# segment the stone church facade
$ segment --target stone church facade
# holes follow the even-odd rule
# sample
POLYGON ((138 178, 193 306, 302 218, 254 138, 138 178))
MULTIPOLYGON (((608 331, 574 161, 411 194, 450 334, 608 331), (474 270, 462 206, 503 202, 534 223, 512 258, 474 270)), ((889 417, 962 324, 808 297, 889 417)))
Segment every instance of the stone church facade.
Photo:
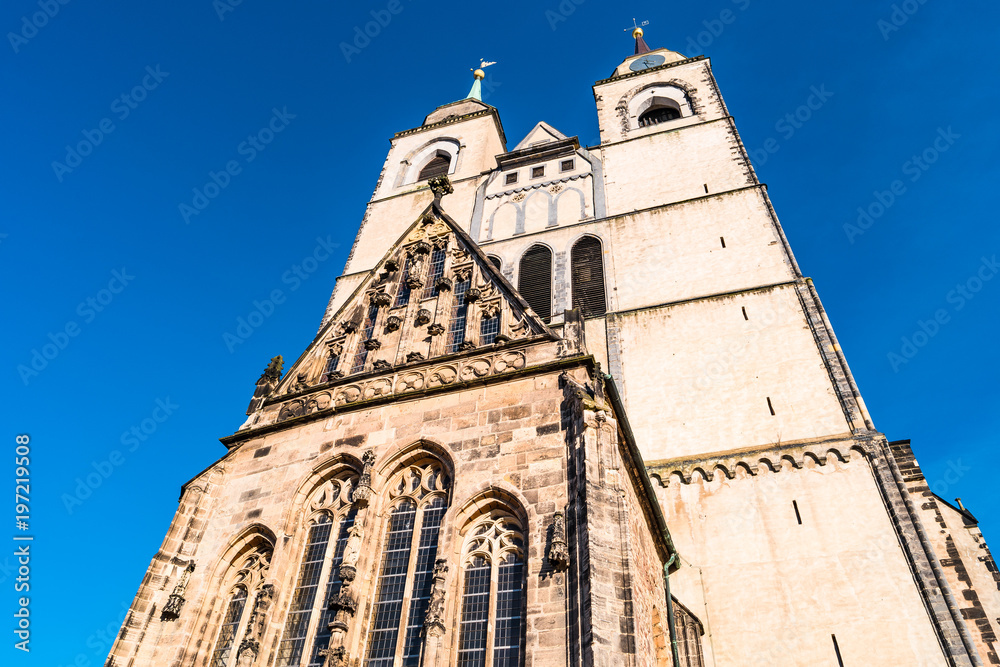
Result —
POLYGON ((999 665, 1000 575, 971 513, 934 495, 907 441, 889 442, 871 420, 811 280, 803 276, 738 135, 706 58, 648 48, 637 30, 635 53, 593 86, 602 141, 589 149, 543 122, 509 151, 498 112, 478 98, 478 79, 469 98, 434 109, 419 127, 394 134, 381 175, 315 339, 289 368, 276 356, 259 379, 243 426, 222 440, 228 453, 183 486, 177 514, 151 563, 106 663, 107 667, 629 665, 686 667, 756 665, 999 665))

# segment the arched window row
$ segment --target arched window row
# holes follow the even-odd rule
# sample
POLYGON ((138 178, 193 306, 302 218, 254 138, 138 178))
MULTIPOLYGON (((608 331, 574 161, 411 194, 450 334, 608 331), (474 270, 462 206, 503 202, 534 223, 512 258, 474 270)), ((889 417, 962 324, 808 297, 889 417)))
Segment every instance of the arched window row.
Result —
MULTIPOLYGON (((572 307, 581 309, 584 317, 595 317, 604 315, 607 311, 607 305, 602 243, 597 237, 584 236, 573 245, 570 254, 571 299, 572 307)), ((518 290, 531 307, 543 320, 548 321, 551 316, 553 307, 553 294, 552 285, 553 263, 552 251, 547 247, 539 244, 531 247, 522 255, 519 266, 518 290)))

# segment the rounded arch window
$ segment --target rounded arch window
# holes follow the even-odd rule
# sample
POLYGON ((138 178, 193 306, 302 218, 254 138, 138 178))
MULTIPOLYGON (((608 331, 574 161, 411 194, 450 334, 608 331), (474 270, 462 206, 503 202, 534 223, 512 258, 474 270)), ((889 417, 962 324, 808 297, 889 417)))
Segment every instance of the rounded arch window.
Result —
POLYGON ((417 180, 423 181, 438 177, 447 175, 450 171, 451 159, 451 155, 447 152, 443 150, 438 150, 424 165, 419 172, 417 180))

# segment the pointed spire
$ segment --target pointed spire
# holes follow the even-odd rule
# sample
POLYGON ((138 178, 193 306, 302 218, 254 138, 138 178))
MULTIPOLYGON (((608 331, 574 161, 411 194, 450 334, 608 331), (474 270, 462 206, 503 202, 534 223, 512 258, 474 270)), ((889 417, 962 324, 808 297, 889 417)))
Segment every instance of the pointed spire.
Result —
POLYGON ((485 78, 485 74, 484 69, 489 66, 497 63, 495 62, 489 62, 482 59, 479 68, 472 70, 475 78, 473 85, 466 99, 474 99, 482 102, 481 85, 481 80, 485 78))
MULTIPOLYGON (((643 21, 641 24, 637 23, 635 18, 633 18, 633 22, 632 35, 635 40, 635 48, 634 55, 641 55, 650 52, 651 50, 644 40, 643 37, 644 32, 642 26, 648 25, 649 21, 643 21)), ((630 30, 627 27, 625 31, 630 30)))

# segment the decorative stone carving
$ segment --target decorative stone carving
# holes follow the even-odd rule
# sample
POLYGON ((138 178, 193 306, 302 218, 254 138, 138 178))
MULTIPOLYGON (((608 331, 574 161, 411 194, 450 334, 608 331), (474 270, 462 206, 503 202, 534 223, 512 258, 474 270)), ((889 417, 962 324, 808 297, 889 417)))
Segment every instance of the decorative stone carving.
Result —
POLYGON ((505 345, 510 342, 511 338, 503 334, 498 334, 494 340, 494 344, 499 347, 505 345))
POLYGON ((442 290, 446 291, 450 291, 453 287, 453 283, 451 279, 443 276, 435 282, 435 288, 440 291, 442 290))
POLYGON ((445 331, 445 327, 439 323, 435 323, 428 327, 428 333, 432 336, 437 336, 443 334, 445 331))
POLYGON ((373 364, 373 370, 378 371, 387 371, 391 369, 391 365, 388 361, 384 360, 376 360, 373 364))
POLYGON ((556 512, 553 519, 553 524, 552 539, 549 548, 548 559, 553 568, 558 571, 563 571, 569 566, 569 556, 568 547, 566 541, 566 533, 564 517, 562 512, 556 512))
POLYGON ((464 249, 460 247, 455 247, 452 251, 453 264, 460 264, 464 262, 469 260, 470 256, 468 252, 464 249))
POLYGON ((474 287, 467 289, 464 296, 466 303, 473 303, 479 300, 482 294, 480 290, 474 287))
POLYGON ((521 319, 518 323, 510 327, 510 334, 512 338, 521 338, 527 336, 530 332, 530 328, 527 319, 521 319))
POLYGON ((349 661, 346 651, 346 647, 342 646, 338 646, 333 648, 323 649, 319 650, 319 655, 326 658, 325 667, 346 667, 349 661))
POLYGON ((385 270, 389 272, 394 272, 399 270, 399 262, 395 259, 388 259, 384 264, 385 270))
POLYGON ((445 608, 445 580, 448 570, 448 564, 446 559, 437 559, 433 571, 433 581, 424 623, 425 630, 429 635, 440 636, 444 634, 446 627, 444 622, 445 608))
POLYGON ((511 199, 515 202, 519 202, 524 201, 525 197, 527 196, 523 193, 516 193, 511 199))
POLYGON ((424 355, 421 352, 416 351, 407 353, 406 358, 407 362, 410 363, 421 361, 425 359, 424 355))
POLYGON ((350 334, 356 332, 360 326, 357 322, 348 320, 341 323, 340 326, 341 332, 344 334, 350 334))
POLYGON ((392 332, 397 330, 401 327, 402 319, 398 316, 393 315, 386 318, 385 329, 388 332, 392 332))
POLYGON ((335 370, 327 373, 327 381, 333 381, 331 380, 339 379, 344 377, 344 372, 339 370, 335 370))
POLYGON ((489 302, 491 303, 486 303, 481 306, 481 311, 483 315, 489 318, 497 317, 500 313, 500 306, 498 302, 489 302))
POLYGON ((371 302, 375 305, 381 307, 385 307, 389 306, 393 302, 390 296, 384 292, 379 291, 374 293, 371 297, 371 302))
POLYGON ((280 354, 270 360, 269 364, 256 383, 256 387, 252 398, 245 414, 250 415, 260 408, 264 401, 274 390, 280 380, 283 366, 283 359, 280 354))
POLYGON ((435 201, 439 201, 444 196, 452 193, 454 189, 447 175, 429 179, 428 184, 434 196, 435 201))
POLYGON ((357 485, 353 493, 353 500, 362 505, 367 504, 371 494, 371 473, 376 457, 373 451, 369 450, 362 456, 363 469, 357 485))
POLYGON ((274 596, 274 587, 270 584, 264 584, 257 595, 244 638, 237 651, 237 665, 241 667, 252 665, 259 653, 259 643, 265 628, 265 618, 274 596))
POLYGON ((423 240, 421 240, 413 245, 412 250, 415 255, 426 255, 430 253, 432 248, 430 244, 423 240))
POLYGON ((194 561, 191 561, 183 571, 179 580, 168 599, 161 613, 161 621, 172 621, 177 619, 185 602, 184 594, 191 574, 195 568, 194 561))
POLYGON ((376 339, 368 339, 363 342, 365 349, 370 351, 377 350, 381 347, 381 343, 376 339))
POLYGON ((471 279, 472 270, 470 265, 466 267, 458 268, 454 269, 454 274, 457 280, 460 282, 471 279))
POLYGON ((345 546, 339 570, 339 574, 342 580, 346 582, 352 582, 356 575, 356 566, 360 555, 360 551, 363 538, 363 529, 355 523, 348 531, 348 537, 345 546))
POLYGON ((307 372, 299 372, 296 376, 296 381, 288 388, 288 393, 293 393, 304 390, 308 388, 307 376, 307 372))
POLYGON ((429 310, 421 308, 418 312, 414 321, 416 326, 421 326, 426 324, 430 322, 431 314, 429 310))
POLYGON ((465 341, 460 344, 458 349, 461 351, 470 351, 475 349, 475 344, 470 341, 465 341))

